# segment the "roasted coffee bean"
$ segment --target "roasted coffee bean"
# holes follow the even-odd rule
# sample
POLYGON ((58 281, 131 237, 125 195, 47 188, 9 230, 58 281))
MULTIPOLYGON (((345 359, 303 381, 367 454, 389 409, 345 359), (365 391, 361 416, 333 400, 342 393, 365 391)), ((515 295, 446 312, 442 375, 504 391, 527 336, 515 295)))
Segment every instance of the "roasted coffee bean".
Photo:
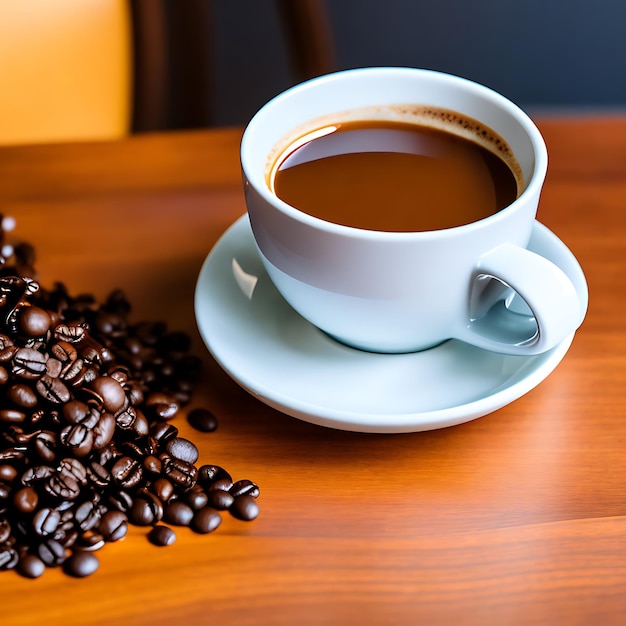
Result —
POLYGON ((76 508, 74 515, 76 523, 82 532, 90 530, 99 524, 101 517, 98 505, 91 501, 85 501, 76 508))
POLYGON ((66 341, 59 341, 50 345, 50 352, 55 358, 65 366, 69 363, 75 362, 78 358, 78 353, 74 345, 66 341))
POLYGON ((67 500, 74 500, 78 495, 80 491, 80 484, 74 479, 67 475, 62 475, 58 473, 53 473, 47 480, 45 484, 45 488, 48 493, 60 499, 67 500))
POLYGON ((214 531, 221 523, 222 519, 220 513, 216 510, 210 507, 205 507, 197 511, 196 511, 191 521, 190 526, 197 533, 205 534, 214 531))
POLYGON ((9 544, 5 543, 5 544, 0 545, 0 570, 5 570, 12 569, 18 564, 19 560, 19 555, 16 549, 9 544))
POLYGON ((168 546, 173 544, 176 539, 176 534, 172 529, 164 525, 155 525, 148 535, 150 542, 157 546, 168 546))
POLYGON ((32 408, 36 406, 39 400, 38 396, 30 386, 22 383, 15 383, 6 390, 6 396, 9 401, 21 408, 32 408))
POLYGON ((2 409, 0 412, 0 422, 5 423, 12 424, 21 423, 26 420, 26 414, 22 411, 17 410, 13 409, 2 409))
POLYGON ((196 484, 198 474, 198 470, 196 466, 181 460, 162 454, 161 459, 163 463, 163 472, 166 478, 176 485, 185 489, 189 489, 196 484))
POLYGON ((24 487, 13 493, 13 504, 18 511, 22 513, 32 513, 37 507, 39 500, 36 490, 31 487, 24 487))
POLYGON ((99 463, 93 460, 86 468, 87 476, 92 485, 102 488, 106 487, 110 483, 111 479, 109 471, 99 463))
POLYGON ((116 423, 115 417, 110 413, 105 411, 99 415, 99 419, 93 428, 93 433, 94 437, 93 446, 94 450, 101 450, 110 443, 113 438, 115 433, 116 423))
POLYGON ((33 348, 25 347, 17 350, 13 356, 12 361, 12 373, 16 376, 26 379, 39 379, 46 371, 46 356, 41 352, 33 348))
POLYGON ((71 395, 66 385, 60 379, 51 377, 47 374, 43 374, 36 383, 36 389, 40 396, 51 403, 59 405, 69 401, 71 397, 71 395))
POLYGON ((186 503, 194 510, 198 510, 202 508, 207 505, 208 499, 207 494, 200 488, 197 487, 192 489, 185 493, 182 499, 186 503))
POLYGON ((93 429, 100 419, 100 413, 95 407, 91 407, 86 403, 76 399, 68 402, 63 406, 62 414, 68 424, 72 425, 79 424, 91 429, 93 429))
POLYGON ((223 468, 216 465, 202 465, 199 469, 198 476, 198 480, 203 487, 210 487, 215 482, 219 480, 226 480, 232 485, 232 476, 223 468))
POLYGON ((28 468, 21 476, 21 481, 23 485, 32 485, 50 478, 55 472, 54 468, 46 465, 39 465, 28 468))
POLYGON ((105 544, 105 539, 101 533, 93 529, 84 532, 80 534, 74 546, 74 550, 96 551, 102 548, 105 544))
POLYGON ((133 502, 131 495, 127 492, 123 490, 111 492, 108 496, 108 501, 109 505, 118 511, 125 513, 129 511, 132 506, 133 502))
POLYGON ((20 559, 16 567, 16 571, 22 576, 28 578, 38 578, 45 572, 46 566, 42 560, 37 556, 33 554, 25 554, 20 559))
POLYGON ((190 441, 181 437, 177 437, 167 442, 166 447, 166 451, 174 458, 189 464, 193 464, 197 461, 199 454, 197 447, 190 441))
POLYGON ((46 507, 37 511, 32 518, 32 527, 36 534, 40 536, 46 536, 53 535, 57 529, 61 520, 61 514, 57 509, 46 507))
POLYGON ((249 495, 242 495, 235 498, 229 510, 230 514, 236 518, 245 521, 250 521, 256 518, 259 513, 259 507, 255 498, 249 495))
POLYGON ((169 395, 161 392, 154 392, 149 394, 145 400, 146 410, 151 418, 163 420, 170 420, 174 418, 180 409, 180 406, 176 399, 169 395))
POLYGON ((54 335, 57 340, 64 341, 74 344, 78 343, 83 340, 87 332, 84 326, 77 324, 58 324, 54 329, 54 335))
POLYGON ((94 436, 93 431, 89 428, 81 424, 76 424, 64 427, 60 434, 60 440, 63 445, 77 457, 83 457, 89 454, 93 448, 94 436))
POLYGON ((25 306, 20 309, 18 316, 18 327, 25 336, 32 337, 41 337, 45 335, 50 328, 51 322, 50 316, 45 310, 35 306, 25 306))
POLYGON ((3 505, 3 501, 7 500, 11 494, 12 488, 11 486, 5 483, 0 481, 0 507, 4 506, 3 505))
POLYGON ((2 464, 0 467, 0 480, 9 482, 9 483, 16 479, 18 475, 18 470, 12 465, 6 464, 2 464))
POLYGON ((75 577, 85 577, 94 573, 98 570, 100 563, 96 555, 88 551, 75 551, 63 564, 63 569, 66 574, 75 577))
POLYGON ((187 420, 192 427, 202 432, 212 432, 216 430, 218 425, 217 419, 211 411, 202 408, 198 408, 191 411, 187 416, 187 420))
POLYGON ((143 526, 152 525, 158 522, 163 516, 163 506, 156 496, 147 493, 136 498, 128 514, 129 521, 136 525, 143 526))
POLYGON ((9 373, 5 367, 4 366, 0 366, 0 385, 4 385, 8 382, 9 378, 9 373))
POLYGON ((60 377, 63 367, 60 361, 53 357, 49 357, 46 362, 46 372, 48 376, 55 378, 60 377))
POLYGON ((164 444, 178 436, 179 431, 177 427, 167 422, 161 421, 156 421, 151 424, 150 429, 150 434, 158 443, 164 444))
POLYGON ((103 515, 98 525, 97 529, 101 533, 105 540, 110 542, 117 541, 126 536, 128 529, 128 520, 126 515, 119 511, 109 511, 103 515))
POLYGON ((37 434, 32 443, 32 448, 43 461, 48 462, 52 462, 57 456, 57 445, 56 436, 54 433, 47 431, 42 431, 37 434))
POLYGON ((44 564, 50 567, 54 567, 62 564, 66 560, 67 556, 66 550, 61 543, 53 539, 47 539, 38 545, 37 550, 38 557, 44 562, 44 564))
POLYGON ((229 492, 235 497, 242 495, 249 495, 255 498, 259 496, 260 491, 258 486, 250 480, 244 479, 235 482, 230 488, 229 492))
POLYGON ((151 486, 151 490, 163 503, 167 503, 173 495, 175 490, 173 485, 170 481, 162 477, 157 479, 153 482, 151 486))
POLYGON ((234 497, 228 490, 216 489, 211 489, 206 492, 207 498, 207 505, 218 510, 228 510, 233 503, 234 497))
POLYGON ((7 542, 11 535, 11 525, 9 521, 4 517, 0 514, 0 544, 7 542))
POLYGON ((143 469, 140 462, 128 456, 121 456, 114 464, 111 469, 111 475, 113 480, 119 485, 126 489, 134 487, 142 480, 143 474, 143 469))
POLYGON ((173 500, 167 504, 164 510, 163 520, 168 523, 180 526, 188 526, 193 518, 194 512, 190 506, 184 502, 179 500, 173 500))
POLYGON ((223 490, 229 492, 233 484, 231 480, 227 478, 222 478, 212 482, 209 488, 211 490, 223 490))
POLYGON ((89 384, 90 388, 100 395, 102 399, 104 408, 108 411, 114 414, 118 411, 123 408, 126 402, 126 397, 123 388, 117 380, 109 376, 98 376, 89 384))
POLYGON ((158 475, 162 472, 162 464, 161 460, 157 457, 153 455, 148 455, 143 460, 143 466, 146 471, 151 474, 158 475))
POLYGON ((79 459, 71 458, 64 458, 59 462, 58 469, 60 476, 64 479, 68 477, 74 479, 79 485, 84 486, 87 484, 87 469, 79 459))

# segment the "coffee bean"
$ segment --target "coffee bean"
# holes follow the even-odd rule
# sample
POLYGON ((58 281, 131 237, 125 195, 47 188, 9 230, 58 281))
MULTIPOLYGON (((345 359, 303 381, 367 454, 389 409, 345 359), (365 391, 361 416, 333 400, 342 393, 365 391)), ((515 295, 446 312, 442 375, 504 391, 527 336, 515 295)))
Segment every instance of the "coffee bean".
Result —
POLYGON ((244 479, 235 482, 230 488, 229 492, 235 497, 242 495, 249 495, 255 498, 259 496, 260 491, 258 486, 250 480, 244 479))
POLYGON ((32 527, 36 534, 40 536, 46 536, 53 535, 59 525, 61 518, 60 512, 57 509, 46 507, 37 511, 32 518, 32 527))
POLYGON ((46 371, 46 358, 44 354, 37 350, 32 348, 25 347, 17 350, 12 359, 12 373, 16 376, 26 379, 39 379, 46 371))
POLYGON ((146 410, 149 411, 151 417, 155 419, 166 420, 171 420, 176 416, 180 408, 180 406, 176 399, 169 395, 161 392, 153 392, 145 400, 146 406, 146 410))
POLYGON ((74 550, 96 551, 102 548, 105 544, 104 536, 96 530, 91 529, 80 534, 74 547, 74 550))
POLYGON ((0 570, 5 570, 12 569, 18 564, 19 560, 19 555, 17 551, 9 544, 5 543, 5 544, 0 545, 0 570))
POLYGON ((59 462, 58 469, 59 474, 63 479, 70 478, 76 481, 79 485, 84 486, 88 483, 87 474, 87 469, 79 459, 71 458, 64 458, 59 462))
POLYGON ((67 556, 66 549, 57 541, 53 539, 47 539, 38 545, 37 550, 38 557, 44 562, 44 564, 50 567, 54 567, 62 564, 66 560, 67 556))
POLYGON ((131 488, 137 485, 141 481, 143 473, 142 465, 137 460, 127 456, 121 456, 111 468, 111 476, 116 483, 125 488, 131 488))
POLYGON ((175 489, 173 484, 168 480, 166 478, 160 477, 153 482, 151 486, 151 490, 163 503, 167 503, 170 499, 174 493, 175 489))
POLYGON ((88 551, 75 551, 63 564, 63 568, 64 572, 73 577, 85 577, 94 573, 98 570, 100 563, 96 555, 88 551))
POLYGON ((214 531, 221 523, 222 519, 220 513, 216 510, 210 507, 205 507, 197 511, 196 511, 191 521, 190 526, 197 533, 205 534, 214 531))
POLYGON ((101 517, 99 507, 92 501, 85 501, 78 506, 75 511, 75 522, 83 532, 94 528, 99 524, 101 517))
POLYGON ((93 448, 94 436, 93 431, 89 428, 81 424, 74 424, 64 428, 60 434, 60 440, 63 445, 77 457, 83 457, 89 454, 93 448))
POLYGON ((194 465, 167 455, 162 455, 161 458, 163 465, 163 472, 166 478, 175 485, 186 490, 192 487, 196 484, 198 473, 198 468, 194 465))
POLYGON ((197 487, 192 489, 185 493, 183 497, 183 501, 189 505, 193 510, 198 510, 202 508, 207 505, 208 499, 207 494, 200 488, 197 487))
POLYGON ((227 490, 217 489, 211 489, 206 492, 207 498, 207 505, 218 510, 228 510, 234 501, 234 496, 227 490))
POLYGON ((37 556, 33 554, 26 554, 21 557, 16 567, 16 569, 21 576, 28 578, 38 578, 44 573, 46 566, 42 560, 37 556))
POLYGON ((33 441, 32 448, 42 460, 47 462, 51 462, 57 458, 57 445, 56 436, 54 433, 47 431, 42 431, 37 434, 33 441))
POLYGON ((59 473, 53 473, 47 480, 45 484, 45 488, 48 493, 60 499, 67 500, 74 500, 78 495, 80 491, 80 486, 78 482, 68 475, 62 475, 59 473))
POLYGON ((17 478, 18 474, 17 470, 14 466, 7 464, 2 464, 0 467, 0 480, 11 482, 17 478))
POLYGON ((105 411, 99 415, 98 421, 93 428, 93 448, 96 450, 101 450, 111 442, 115 434, 116 422, 115 417, 110 413, 105 411))
POLYGON ((102 399, 104 408, 110 412, 115 413, 124 407, 126 400, 124 390, 118 381, 109 376, 98 376, 89 385, 92 390, 99 394, 102 399))
POLYGON ((36 509, 39 500, 37 492, 31 487, 24 487, 13 493, 13 504, 18 511, 22 513, 31 513, 36 509))
POLYGON ((167 504, 164 510, 164 514, 163 518, 165 522, 176 525, 183 526, 188 526, 193 518, 194 512, 192 508, 187 504, 179 500, 174 500, 167 504))
POLYGON ((153 525, 162 519, 164 511, 161 501, 153 494, 147 491, 135 499, 128 515, 130 521, 134 524, 142 526, 153 525))
POLYGON ((51 321, 50 315, 44 310, 36 306, 23 306, 20 310, 18 317, 18 327, 27 337, 42 337, 50 329, 51 321))
POLYGON ((71 397, 71 394, 65 384, 60 379, 51 377, 47 374, 43 374, 36 383, 36 389, 42 398, 53 404, 62 404, 69 401, 71 397))
POLYGON ((225 479, 232 485, 232 476, 223 468, 216 465, 203 465, 199 468, 198 475, 198 481, 205 487, 209 487, 216 481, 225 479))
POLYGON ((199 455, 197 447, 190 441, 181 437, 177 437, 167 442, 166 451, 173 457, 181 461, 191 464, 195 463, 197 460, 199 455))
POLYGON ((255 498, 249 495, 242 495, 235 498, 229 510, 232 516, 243 521, 250 521, 256 518, 259 513, 259 507, 255 498))
POLYGON ((173 544, 176 539, 176 534, 172 529, 164 525, 155 525, 148 535, 149 540, 156 546, 168 546, 173 544))
POLYGON ((158 442, 164 444, 177 436, 179 431, 177 427, 167 422, 161 421, 155 421, 150 427, 150 435, 158 442))
POLYGON ((36 406, 39 400, 38 396, 30 386, 22 383, 15 383, 6 390, 6 397, 14 404, 22 408, 32 408, 36 406))
POLYGON ((26 421, 26 413, 18 410, 12 409, 2 409, 0 412, 0 422, 5 423, 20 423, 26 421))
POLYGON ((0 514, 0 545, 8 541, 11 535, 11 525, 9 521, 4 517, 0 514))
POLYGON ((128 529, 128 520, 126 515, 119 511, 109 511, 102 516, 97 528, 106 541, 112 542, 117 541, 126 536, 128 529))
POLYGON ((216 430, 218 425, 217 419, 211 411, 202 408, 198 408, 191 411, 187 416, 187 420, 192 427, 202 432, 212 432, 216 430))

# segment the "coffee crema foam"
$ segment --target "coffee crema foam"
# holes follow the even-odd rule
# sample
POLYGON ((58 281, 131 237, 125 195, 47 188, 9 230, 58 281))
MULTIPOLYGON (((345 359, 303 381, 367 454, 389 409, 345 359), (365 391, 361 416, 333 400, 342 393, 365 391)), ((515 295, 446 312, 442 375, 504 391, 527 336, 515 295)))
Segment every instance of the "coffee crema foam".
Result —
POLYGON ((274 192, 274 179, 279 166, 287 156, 302 144, 328 132, 333 132, 335 126, 350 122, 362 121, 367 122, 372 121, 393 122, 418 125, 444 131, 472 141, 499 156, 508 166, 516 179, 518 196, 523 192, 524 178, 522 169, 508 143, 492 129, 475 119, 450 109, 425 105, 403 104, 363 107, 321 116, 295 127, 278 141, 268 155, 265 171, 266 185, 274 192))

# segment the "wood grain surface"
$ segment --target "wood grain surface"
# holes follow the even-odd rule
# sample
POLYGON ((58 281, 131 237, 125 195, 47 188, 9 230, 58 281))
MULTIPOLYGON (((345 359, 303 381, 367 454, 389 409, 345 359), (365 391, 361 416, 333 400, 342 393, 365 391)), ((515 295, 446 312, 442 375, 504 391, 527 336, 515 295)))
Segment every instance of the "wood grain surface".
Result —
POLYGON ((626 118, 549 118, 537 120, 549 146, 550 166, 538 217, 570 247, 586 272, 590 291, 589 314, 564 360, 549 378, 525 396, 491 415, 448 429, 401 435, 378 435, 343 432, 310 425, 268 408, 239 388, 207 354, 196 330, 192 294, 202 261, 226 228, 245 210, 238 160, 240 129, 149 135, 112 143, 0 148, 0 211, 18 219, 13 237, 31 242, 37 249, 41 282, 45 287, 60 279, 74 293, 88 291, 103 299, 112 288, 123 288, 133 304, 133 320, 165 320, 170 328, 190 332, 194 351, 204 359, 205 371, 189 407, 206 406, 217 414, 220 428, 210 435, 192 431, 181 414, 176 426, 200 448, 200 462, 223 465, 235 478, 248 478, 260 485, 260 516, 250 524, 227 517, 213 534, 201 536, 183 528, 172 546, 160 549, 147 542, 145 529, 134 527, 124 540, 100 550, 101 568, 90 578, 74 579, 53 568, 36 581, 1 571, 0 623, 4 626, 44 624, 69 626, 191 624, 258 625, 367 624, 623 624, 626 616, 626 280, 626 118))

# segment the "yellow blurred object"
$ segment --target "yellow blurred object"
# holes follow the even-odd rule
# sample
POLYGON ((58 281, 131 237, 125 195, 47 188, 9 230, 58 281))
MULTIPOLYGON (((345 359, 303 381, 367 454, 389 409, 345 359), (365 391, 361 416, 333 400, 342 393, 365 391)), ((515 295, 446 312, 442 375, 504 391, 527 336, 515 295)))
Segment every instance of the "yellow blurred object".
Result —
POLYGON ((0 145, 117 138, 129 133, 132 107, 132 56, 130 11, 126 0, 0 0, 0 145))

